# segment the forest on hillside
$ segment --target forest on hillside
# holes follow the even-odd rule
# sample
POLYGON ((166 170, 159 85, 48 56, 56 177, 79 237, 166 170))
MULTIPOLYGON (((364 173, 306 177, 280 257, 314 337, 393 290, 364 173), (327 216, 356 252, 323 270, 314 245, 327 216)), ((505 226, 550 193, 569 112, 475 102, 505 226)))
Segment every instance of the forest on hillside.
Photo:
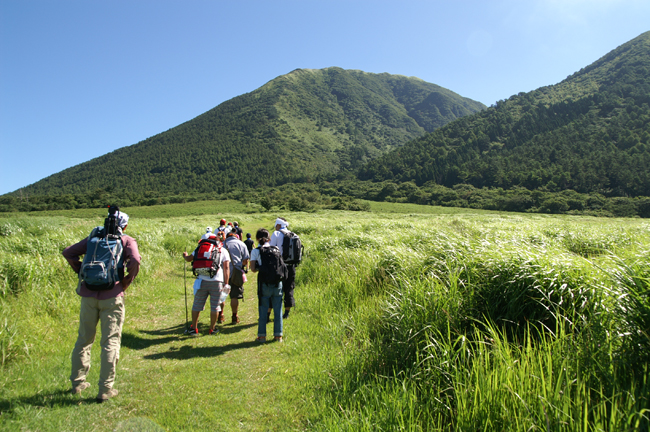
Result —
POLYGON ((361 180, 408 182, 412 181, 419 186, 431 182, 448 187, 467 183, 477 188, 525 188, 532 191, 542 188, 552 192, 571 190, 584 194, 600 194, 607 197, 627 197, 650 196, 650 32, 626 44, 559 84, 516 95, 472 116, 457 120, 362 167, 358 174, 361 180))
POLYGON ((277 78, 254 91, 234 98, 187 122, 134 145, 122 148, 48 177, 10 195, 85 195, 99 189, 136 191, 141 195, 218 194, 237 189, 329 180, 351 172, 363 163, 453 120, 485 108, 483 104, 467 99, 439 86, 414 78, 385 74, 373 74, 336 68, 320 70, 297 70, 277 78))

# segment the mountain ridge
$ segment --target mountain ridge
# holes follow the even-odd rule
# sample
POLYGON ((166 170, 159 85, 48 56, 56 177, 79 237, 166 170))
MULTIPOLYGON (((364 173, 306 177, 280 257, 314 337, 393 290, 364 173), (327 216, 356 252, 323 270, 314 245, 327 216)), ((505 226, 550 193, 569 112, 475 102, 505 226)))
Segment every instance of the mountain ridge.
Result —
POLYGON ((332 67, 313 70, 298 69, 269 81, 258 89, 231 99, 182 124, 133 145, 127 146, 62 171, 23 188, 25 193, 46 195, 69 193, 86 193, 98 188, 131 189, 164 193, 224 191, 242 187, 271 186, 290 182, 313 181, 319 178, 332 178, 432 130, 456 118, 486 108, 483 104, 462 97, 449 90, 422 80, 387 74, 375 74, 332 67), (119 162, 123 170, 111 169, 119 162))
POLYGON ((554 191, 570 189, 583 193, 600 193, 606 196, 650 196, 650 116, 650 32, 646 32, 611 52, 557 84, 518 94, 497 103, 488 109, 452 122, 369 163, 359 170, 360 180, 414 182, 419 186, 429 182, 449 187, 459 184, 467 184, 475 187, 526 188, 530 190, 544 188, 554 191))

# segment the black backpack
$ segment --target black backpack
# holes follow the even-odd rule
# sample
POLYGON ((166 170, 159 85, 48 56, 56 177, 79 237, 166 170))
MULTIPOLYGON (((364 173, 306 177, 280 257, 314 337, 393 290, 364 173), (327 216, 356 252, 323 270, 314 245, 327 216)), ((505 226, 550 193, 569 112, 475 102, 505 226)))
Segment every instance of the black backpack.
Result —
POLYGON ((287 230, 283 230, 284 237, 282 247, 282 256, 286 264, 293 265, 297 265, 301 263, 304 248, 298 235, 292 232, 287 230))
POLYGON ((273 284, 277 284, 287 277, 287 268, 282 258, 282 255, 278 247, 273 246, 268 246, 264 247, 259 247, 261 264, 260 265, 258 280, 262 283, 273 284))

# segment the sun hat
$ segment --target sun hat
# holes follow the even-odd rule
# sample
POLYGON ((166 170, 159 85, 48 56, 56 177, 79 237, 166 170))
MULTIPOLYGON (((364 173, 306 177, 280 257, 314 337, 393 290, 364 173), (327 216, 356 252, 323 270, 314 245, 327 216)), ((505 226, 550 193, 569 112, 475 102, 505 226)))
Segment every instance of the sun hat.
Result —
POLYGON ((120 228, 124 229, 128 223, 129 219, 129 217, 127 214, 117 210, 116 214, 117 220, 120 227, 120 228))

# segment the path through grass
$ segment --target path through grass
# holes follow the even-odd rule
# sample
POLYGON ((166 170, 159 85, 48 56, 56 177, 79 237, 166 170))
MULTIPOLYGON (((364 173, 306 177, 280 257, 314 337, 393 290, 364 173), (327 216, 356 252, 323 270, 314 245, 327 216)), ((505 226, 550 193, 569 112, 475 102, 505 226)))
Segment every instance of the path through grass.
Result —
MULTIPOLYGON (((500 430, 602 430, 647 427, 648 369, 648 304, 650 229, 646 221, 492 214, 439 215, 410 213, 404 214, 332 212, 287 215, 306 246, 306 257, 297 274, 297 304, 285 326, 286 343, 256 344, 257 310, 254 275, 246 286, 247 299, 241 306, 241 325, 222 325, 220 336, 207 336, 208 313, 201 314, 201 338, 182 336, 185 318, 182 251, 193 248, 199 235, 220 216, 133 217, 129 228, 138 241, 143 259, 140 275, 127 293, 127 312, 117 382, 120 396, 103 405, 94 404, 98 376, 99 346, 94 347, 90 382, 94 385, 79 398, 69 394, 70 353, 76 337, 79 301, 73 290, 75 278, 60 255, 61 249, 86 235, 100 221, 57 216, 0 220, 0 430, 87 431, 181 430, 270 431, 480 430, 489 424, 500 430), (628 293, 637 293, 636 303, 621 303, 628 293)), ((238 214, 233 217, 248 231, 273 223, 268 214, 238 214)))

